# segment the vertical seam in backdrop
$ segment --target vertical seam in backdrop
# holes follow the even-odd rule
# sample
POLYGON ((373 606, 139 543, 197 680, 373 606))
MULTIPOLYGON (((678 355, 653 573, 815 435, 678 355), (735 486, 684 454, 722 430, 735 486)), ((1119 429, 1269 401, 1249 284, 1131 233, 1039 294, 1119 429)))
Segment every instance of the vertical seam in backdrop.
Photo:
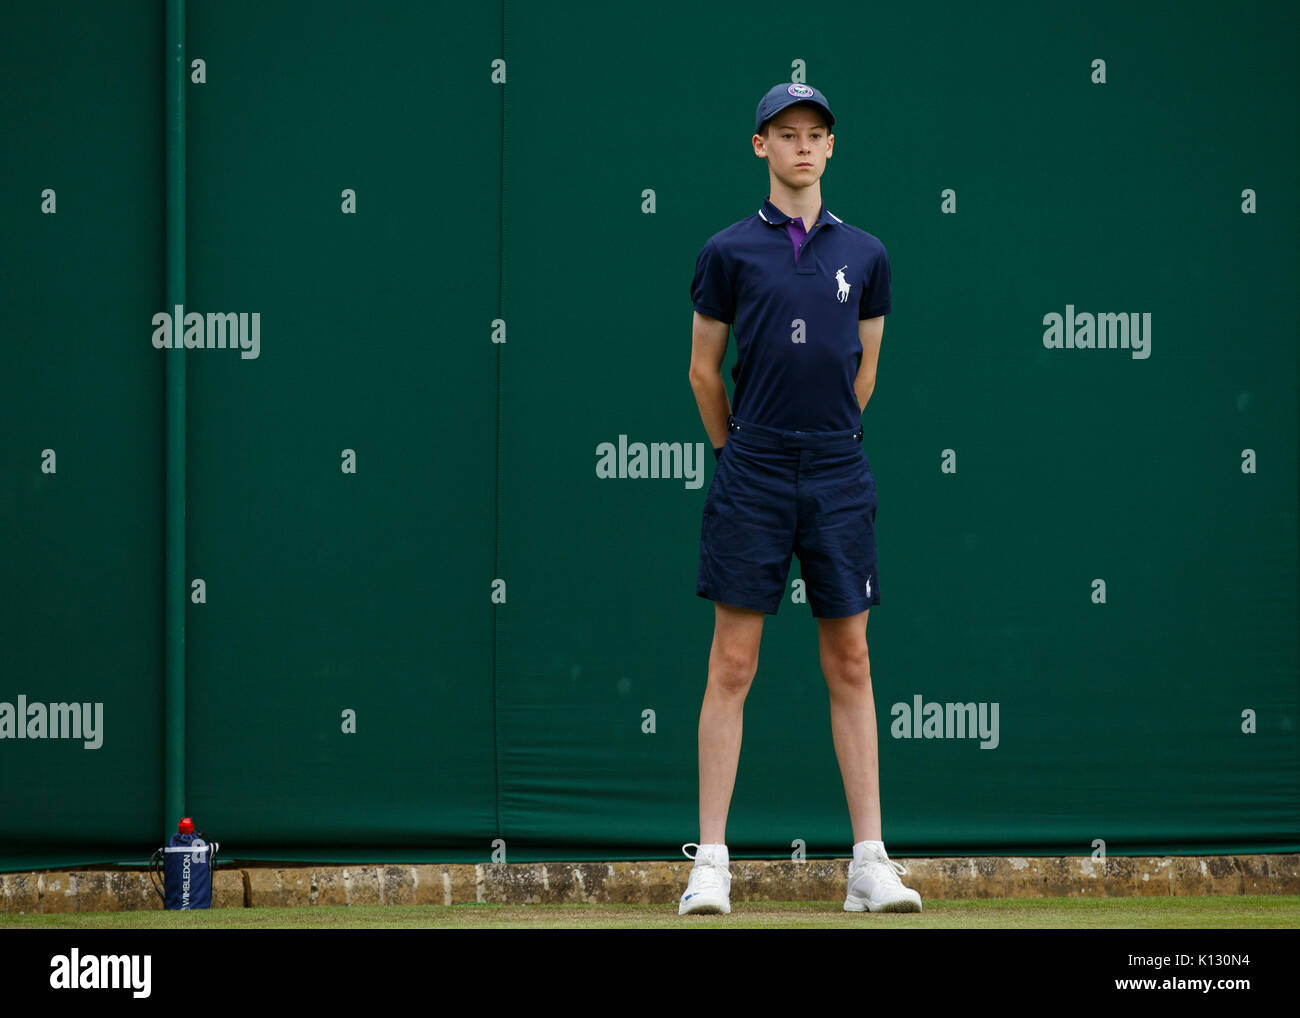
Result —
MULTIPOLYGON (((166 352, 164 391, 165 438, 164 468, 165 514, 164 583, 164 654, 163 841, 186 808, 186 724, 187 720, 185 636, 187 603, 185 597, 186 513, 186 362, 183 344, 166 352)), ((186 301, 186 151, 185 0, 168 0, 164 11, 165 251, 165 300, 168 313, 186 301)))
MULTIPOLYGON (((506 59, 506 18, 507 0, 502 0, 499 55, 506 78, 500 83, 499 172, 498 264, 497 318, 504 321, 504 255, 506 95, 508 84, 508 63, 506 59)), ((500 558, 502 463, 502 361, 505 342, 492 344, 495 348, 496 384, 495 483, 493 501, 494 533, 493 559, 494 577, 503 579, 500 558)), ((493 617, 492 664, 492 710, 495 824, 495 837, 504 837, 501 820, 501 772, 497 689, 498 681, 498 650, 502 622, 500 613, 504 606, 490 599, 493 617)))

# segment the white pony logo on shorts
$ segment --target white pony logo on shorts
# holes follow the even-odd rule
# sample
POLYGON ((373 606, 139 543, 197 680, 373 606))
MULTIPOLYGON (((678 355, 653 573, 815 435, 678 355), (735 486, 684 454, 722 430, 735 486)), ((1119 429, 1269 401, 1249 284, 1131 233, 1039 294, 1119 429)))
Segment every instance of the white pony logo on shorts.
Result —
POLYGON ((788 88, 788 93, 793 96, 798 97, 809 97, 813 95, 813 89, 805 84, 791 84, 788 88))

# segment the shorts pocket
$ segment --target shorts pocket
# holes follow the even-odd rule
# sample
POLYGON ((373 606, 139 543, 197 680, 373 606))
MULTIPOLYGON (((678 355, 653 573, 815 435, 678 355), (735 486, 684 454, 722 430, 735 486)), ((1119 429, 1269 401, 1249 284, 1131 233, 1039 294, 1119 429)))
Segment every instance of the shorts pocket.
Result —
POLYGON ((866 494, 866 500, 870 517, 874 524, 878 502, 875 477, 871 470, 869 462, 864 454, 863 461, 863 478, 866 494))

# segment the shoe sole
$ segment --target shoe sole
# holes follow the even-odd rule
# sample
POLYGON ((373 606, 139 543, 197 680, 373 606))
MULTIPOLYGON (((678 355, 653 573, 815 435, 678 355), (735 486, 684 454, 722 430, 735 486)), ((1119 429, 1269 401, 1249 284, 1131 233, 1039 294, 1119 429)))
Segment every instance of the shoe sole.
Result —
POLYGON ((910 899, 899 899, 874 907, 864 899, 851 895, 846 898, 844 905, 844 910, 850 912, 860 912, 869 911, 875 913, 918 913, 922 911, 921 904, 910 899))
POLYGON ((687 907, 679 905, 679 916, 698 914, 730 914, 731 910, 729 903, 705 900, 687 907))

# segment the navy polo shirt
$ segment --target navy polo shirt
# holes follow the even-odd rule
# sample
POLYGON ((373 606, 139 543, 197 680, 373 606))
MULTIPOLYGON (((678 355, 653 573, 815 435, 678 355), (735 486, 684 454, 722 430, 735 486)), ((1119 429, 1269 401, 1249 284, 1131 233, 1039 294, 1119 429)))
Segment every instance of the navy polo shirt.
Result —
POLYGON ((737 342, 732 411, 738 419, 782 430, 829 431, 856 429, 862 420, 854 385, 862 354, 858 321, 887 314, 891 311, 891 274, 886 249, 876 237, 840 220, 823 207, 796 257, 787 225, 791 219, 766 199, 758 213, 711 236, 698 257, 690 295, 696 312, 732 324, 737 342))

